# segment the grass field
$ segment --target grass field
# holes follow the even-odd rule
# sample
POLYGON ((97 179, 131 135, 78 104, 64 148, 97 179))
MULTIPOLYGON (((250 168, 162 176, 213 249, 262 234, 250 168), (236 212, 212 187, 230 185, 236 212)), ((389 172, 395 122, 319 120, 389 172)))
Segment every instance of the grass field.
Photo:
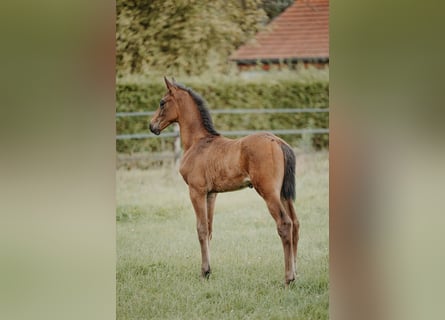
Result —
POLYGON ((297 281, 288 290, 284 289, 284 262, 282 246, 273 220, 268 212, 262 199, 251 189, 217 195, 211 254, 212 275, 208 281, 200 280, 200 251, 195 226, 195 217, 188 195, 187 187, 177 172, 170 169, 117 171, 117 319, 328 319, 328 152, 297 155, 297 193, 296 208, 301 224, 297 263, 298 267, 297 281))

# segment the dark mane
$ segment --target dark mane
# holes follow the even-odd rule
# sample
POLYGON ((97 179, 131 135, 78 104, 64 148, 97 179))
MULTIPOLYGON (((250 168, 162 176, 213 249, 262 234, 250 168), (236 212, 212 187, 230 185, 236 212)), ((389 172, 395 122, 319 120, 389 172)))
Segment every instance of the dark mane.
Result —
POLYGON ((175 82, 174 84, 179 88, 188 92, 193 99, 196 104, 201 116, 203 125, 204 127, 211 135, 217 136, 221 135, 215 130, 212 119, 208 110, 206 106, 206 103, 202 97, 191 89, 186 87, 183 85, 175 82))

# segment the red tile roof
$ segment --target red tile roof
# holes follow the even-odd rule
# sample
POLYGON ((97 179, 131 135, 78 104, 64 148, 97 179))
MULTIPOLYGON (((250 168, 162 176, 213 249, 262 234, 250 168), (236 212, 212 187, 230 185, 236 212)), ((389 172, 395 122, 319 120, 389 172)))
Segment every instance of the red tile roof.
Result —
POLYGON ((241 61, 251 60, 294 59, 308 59, 312 60, 329 58, 329 0, 297 0, 280 15, 271 22, 264 31, 259 32, 255 37, 254 41, 243 45, 230 56, 230 60, 241 61))

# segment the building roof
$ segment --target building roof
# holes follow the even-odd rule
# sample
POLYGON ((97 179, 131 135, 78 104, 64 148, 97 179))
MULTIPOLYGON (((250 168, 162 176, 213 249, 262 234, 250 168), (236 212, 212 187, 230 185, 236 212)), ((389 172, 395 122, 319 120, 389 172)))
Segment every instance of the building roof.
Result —
POLYGON ((329 0, 297 0, 281 14, 273 20, 266 28, 255 36, 254 40, 243 45, 230 56, 230 60, 234 60, 240 62, 247 62, 255 60, 270 60, 287 59, 296 60, 300 59, 305 60, 329 60, 329 0))

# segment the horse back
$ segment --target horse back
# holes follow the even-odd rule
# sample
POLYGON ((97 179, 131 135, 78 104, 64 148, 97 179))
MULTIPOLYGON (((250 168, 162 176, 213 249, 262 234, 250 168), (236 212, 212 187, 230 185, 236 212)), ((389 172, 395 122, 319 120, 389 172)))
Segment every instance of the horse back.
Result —
POLYGON ((258 133, 238 139, 229 139, 222 136, 218 137, 202 139, 192 147, 185 153, 181 162, 180 172, 186 182, 189 186, 203 190, 203 192, 221 192, 237 190, 254 184, 261 184, 261 180, 268 179, 273 186, 281 187, 284 168, 284 160, 281 145, 286 142, 275 136, 269 133, 258 133))

